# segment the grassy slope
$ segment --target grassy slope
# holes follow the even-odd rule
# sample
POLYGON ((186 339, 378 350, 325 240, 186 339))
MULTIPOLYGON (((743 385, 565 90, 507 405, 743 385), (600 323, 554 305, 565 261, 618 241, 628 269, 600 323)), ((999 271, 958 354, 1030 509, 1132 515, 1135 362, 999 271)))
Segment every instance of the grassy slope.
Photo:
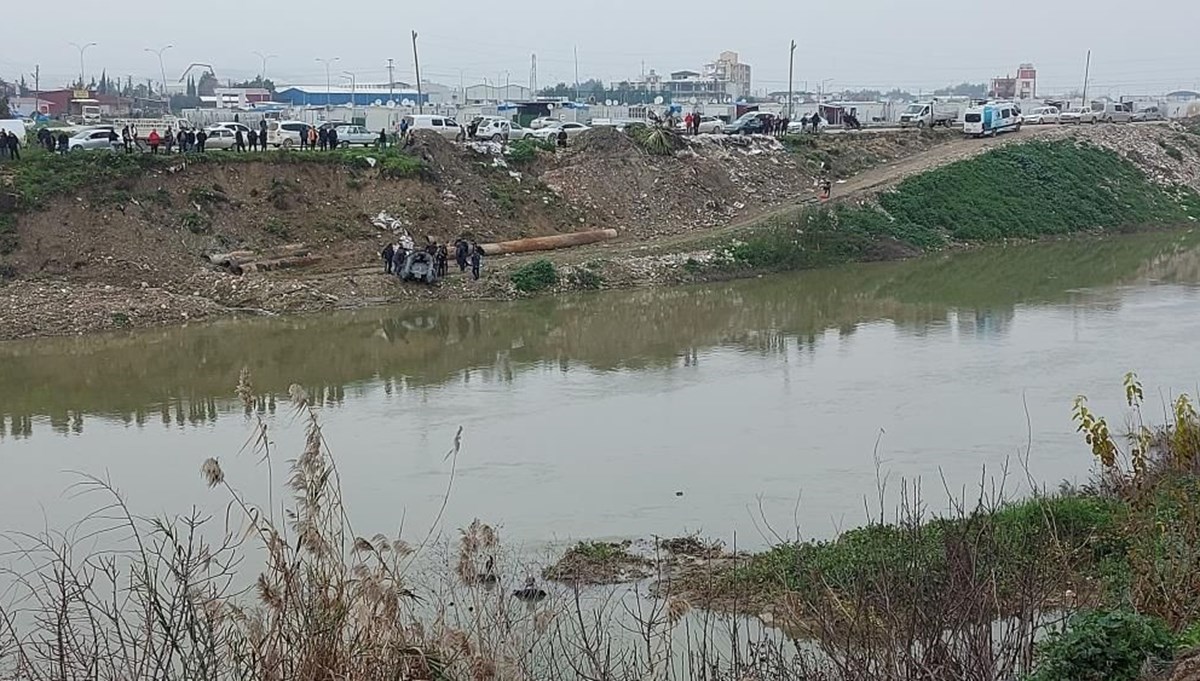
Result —
POLYGON ((421 174, 423 166, 420 160, 395 150, 380 153, 372 150, 342 150, 318 153, 304 153, 277 151, 243 154, 220 152, 182 156, 170 155, 89 153, 81 152, 65 155, 51 154, 32 146, 24 155, 21 162, 0 167, 4 182, 8 209, 0 214, 0 253, 10 252, 16 246, 15 213, 41 209, 50 198, 75 194, 85 189, 111 185, 118 186, 122 180, 132 179, 148 172, 166 170, 183 163, 227 164, 250 163, 338 165, 363 169, 371 168, 366 156, 376 157, 380 175, 389 178, 411 177, 421 174))
POLYGON ((1006 147, 904 180, 892 191, 882 194, 874 205, 839 205, 799 211, 793 218, 769 223, 729 249, 735 265, 775 269, 801 269, 849 261, 885 259, 892 253, 906 254, 937 249, 951 242, 987 242, 1014 238, 1023 239, 1095 229, 1119 229, 1180 223, 1200 214, 1200 196, 1185 188, 1171 189, 1152 184, 1138 167, 1111 151, 1067 140, 1050 142, 1035 141, 1006 147))

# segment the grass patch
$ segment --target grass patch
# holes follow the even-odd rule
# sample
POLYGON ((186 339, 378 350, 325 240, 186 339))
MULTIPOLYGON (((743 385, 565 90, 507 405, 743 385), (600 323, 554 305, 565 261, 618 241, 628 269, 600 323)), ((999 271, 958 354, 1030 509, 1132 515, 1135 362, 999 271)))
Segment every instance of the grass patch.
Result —
POLYGON ((211 229, 211 218, 202 212, 192 211, 181 214, 179 220, 181 225, 193 234, 203 234, 208 233, 211 229))
POLYGON ((518 140, 508 145, 505 154, 509 162, 518 165, 523 165, 533 162, 538 157, 539 153, 554 153, 556 148, 553 141, 533 138, 518 140))
POLYGON ((418 158, 403 154, 395 153, 384 156, 380 162, 380 176, 389 179, 419 178, 424 172, 424 163, 418 158))
POLYGON ((290 231, 286 223, 282 220, 274 216, 268 218, 263 227, 263 231, 267 234, 280 239, 285 240, 290 238, 290 231))
POLYGON ((517 200, 511 189, 505 187, 489 186, 489 195, 496 203, 502 214, 511 217, 515 215, 517 206, 516 201, 517 200))
POLYGON ((524 293, 533 293, 548 289, 556 285, 559 279, 557 271, 549 260, 542 259, 519 267, 510 274, 510 278, 517 291, 524 293))
POLYGON ((621 543, 598 542, 581 542, 567 550, 557 562, 544 570, 543 575, 546 579, 565 582, 591 584, 612 584, 639 580, 649 576, 651 564, 649 560, 630 552, 631 542, 626 541, 621 543))
MULTIPOLYGON (((894 258, 939 248, 951 242, 986 242, 1071 233, 1091 229, 1119 229, 1181 223, 1200 212, 1200 196, 1188 188, 1167 189, 1151 183, 1137 166, 1113 152, 1068 140, 1051 142, 1034 141, 1002 148, 907 179, 891 191, 880 195, 874 205, 840 205, 803 209, 789 219, 777 220, 751 232, 749 236, 728 246, 728 255, 738 265, 761 269, 803 269, 845 262, 894 258)), ((816 144, 797 140, 800 145, 816 144)))

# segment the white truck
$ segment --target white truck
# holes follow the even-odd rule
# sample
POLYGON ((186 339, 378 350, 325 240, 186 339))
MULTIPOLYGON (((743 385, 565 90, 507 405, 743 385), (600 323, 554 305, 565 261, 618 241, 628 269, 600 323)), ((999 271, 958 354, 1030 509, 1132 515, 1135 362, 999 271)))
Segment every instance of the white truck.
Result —
POLYGON ((949 127, 957 121, 960 113, 960 107, 954 104, 932 100, 927 102, 918 102, 909 104, 901 114, 899 123, 901 127, 931 128, 939 125, 949 127))

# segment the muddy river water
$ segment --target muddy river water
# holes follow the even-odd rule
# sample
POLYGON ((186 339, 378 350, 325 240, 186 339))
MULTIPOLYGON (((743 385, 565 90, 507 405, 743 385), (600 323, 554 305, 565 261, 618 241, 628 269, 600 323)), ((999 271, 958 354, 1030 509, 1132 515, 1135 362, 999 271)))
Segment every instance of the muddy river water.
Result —
POLYGON ((818 537, 864 522, 864 501, 875 503, 877 459, 894 499, 901 478, 919 479, 932 512, 946 506, 944 484, 957 493, 999 476, 1010 460, 1006 489, 1020 495, 1030 488, 1017 456, 1029 449, 1029 474, 1040 484, 1086 480, 1091 462, 1070 421, 1071 399, 1079 392, 1120 424, 1123 372, 1138 370, 1154 413, 1170 395, 1200 385, 1200 234, 1174 232, 1020 246, 686 288, 613 292, 511 303, 443 303, 298 318, 241 320, 133 333, 0 344, 0 517, 8 531, 65 526, 99 501, 73 492, 80 473, 110 478, 138 513, 182 513, 194 506, 219 512, 227 498, 203 485, 198 469, 208 456, 219 458, 232 485, 265 503, 267 466, 243 446, 251 428, 234 390, 241 367, 250 367, 256 390, 266 394, 276 485, 303 442, 302 426, 285 401, 289 384, 302 384, 318 404, 326 438, 337 458, 351 514, 358 528, 423 536, 433 526, 449 534, 477 517, 501 526, 506 537, 532 545, 573 538, 641 537, 698 531, 743 546, 762 546, 774 532, 818 537), (458 459, 446 456, 460 425, 464 433, 458 459))

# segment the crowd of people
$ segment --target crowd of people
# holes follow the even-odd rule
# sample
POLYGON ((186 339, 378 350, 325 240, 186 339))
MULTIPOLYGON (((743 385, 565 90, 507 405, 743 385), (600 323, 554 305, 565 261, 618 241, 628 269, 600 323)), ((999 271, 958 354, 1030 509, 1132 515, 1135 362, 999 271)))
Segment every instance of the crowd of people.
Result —
MULTIPOLYGON (((473 280, 479 280, 482 271, 483 250, 477 243, 460 237, 453 244, 455 261, 461 274, 465 272, 469 266, 473 280)), ((406 260, 415 247, 410 238, 387 244, 380 254, 383 261, 385 274, 402 275, 406 260)), ((446 245, 431 240, 422 250, 432 258, 438 279, 445 277, 449 271, 449 251, 446 245)))

